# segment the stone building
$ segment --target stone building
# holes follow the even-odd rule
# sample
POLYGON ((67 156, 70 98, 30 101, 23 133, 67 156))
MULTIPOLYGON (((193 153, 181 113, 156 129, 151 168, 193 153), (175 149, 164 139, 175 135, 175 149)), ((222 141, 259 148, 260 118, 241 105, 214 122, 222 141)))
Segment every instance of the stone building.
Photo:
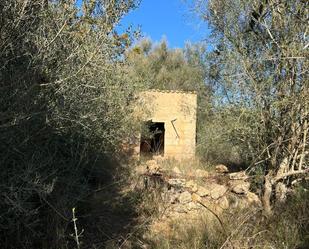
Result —
POLYGON ((192 158, 195 156, 196 137, 196 120, 197 96, 195 92, 175 91, 150 90, 141 93, 140 96, 139 108, 143 113, 144 128, 140 135, 140 143, 136 146, 135 150, 138 155, 145 156, 161 155, 165 158, 173 158, 177 159, 192 158))

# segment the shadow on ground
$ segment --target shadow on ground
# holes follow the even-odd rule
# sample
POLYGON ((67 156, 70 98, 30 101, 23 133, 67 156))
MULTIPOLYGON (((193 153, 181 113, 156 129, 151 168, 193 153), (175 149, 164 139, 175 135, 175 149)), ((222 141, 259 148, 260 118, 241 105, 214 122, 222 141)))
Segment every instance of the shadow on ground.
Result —
POLYGON ((138 236, 139 231, 136 229, 138 224, 138 217, 136 205, 139 203, 139 193, 131 191, 126 191, 129 177, 129 169, 123 166, 117 161, 105 156, 105 157, 98 161, 96 167, 92 173, 91 184, 94 190, 92 194, 87 197, 84 201, 80 202, 79 207, 81 212, 80 217, 80 221, 81 229, 84 229, 83 237, 81 239, 85 248, 132 248, 131 241, 133 237, 138 236))
POLYGON ((82 243, 80 248, 107 248, 107 244, 114 244, 116 248, 124 248, 127 236, 132 236, 132 231, 136 224, 136 208, 137 198, 135 193, 130 191, 126 194, 122 191, 128 178, 128 169, 98 150, 94 141, 77 133, 60 134, 52 128, 46 126, 43 120, 36 118, 19 125, 0 130, 0 136, 1 140, 0 147, 1 168, 0 175, 1 197, 4 197, 0 202, 0 239, 1 249, 19 248, 23 249, 34 248, 54 248, 61 249, 76 248, 72 218, 72 208, 76 208, 77 223, 79 232, 84 231, 80 239, 82 243))

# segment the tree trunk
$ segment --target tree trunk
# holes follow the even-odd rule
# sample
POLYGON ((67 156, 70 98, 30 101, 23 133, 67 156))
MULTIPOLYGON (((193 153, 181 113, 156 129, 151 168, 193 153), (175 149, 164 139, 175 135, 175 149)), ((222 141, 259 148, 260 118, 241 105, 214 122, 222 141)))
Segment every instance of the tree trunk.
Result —
POLYGON ((271 203, 272 185, 271 179, 272 177, 272 171, 271 171, 265 176, 264 181, 265 179, 264 188, 264 192, 262 198, 262 202, 264 209, 266 215, 270 216, 272 214, 271 203))

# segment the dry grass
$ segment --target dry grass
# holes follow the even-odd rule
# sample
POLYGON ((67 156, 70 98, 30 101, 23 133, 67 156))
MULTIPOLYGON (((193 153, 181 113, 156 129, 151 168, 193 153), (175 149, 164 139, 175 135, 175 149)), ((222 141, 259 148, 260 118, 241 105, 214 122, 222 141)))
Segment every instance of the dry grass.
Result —
POLYGON ((178 168, 183 174, 188 175, 193 172, 197 170, 205 170, 210 172, 214 171, 214 165, 210 163, 204 162, 202 162, 199 158, 196 158, 192 159, 184 159, 180 160, 172 159, 167 159, 160 161, 160 166, 164 169, 169 170, 173 170, 174 168, 178 168))
MULTIPOLYGON (((144 227, 143 242, 147 249, 168 249, 172 248, 179 249, 189 249, 193 248, 200 249, 210 249, 214 248, 237 249, 241 248, 246 249, 256 248, 259 249, 274 248, 291 249, 289 248, 302 249, 309 248, 309 238, 308 234, 309 222, 308 216, 309 204, 309 193, 303 188, 299 188, 294 194, 290 196, 285 204, 275 207, 273 216, 269 217, 265 217, 261 209, 254 209, 228 210, 220 216, 221 221, 223 225, 211 214, 195 216, 179 216, 179 219, 174 219, 169 223, 167 229, 165 223, 158 224, 164 232, 150 232, 147 227, 144 227)), ((158 192, 152 192, 145 195, 139 211, 145 219, 152 217, 154 220, 163 215, 163 203, 158 192)))

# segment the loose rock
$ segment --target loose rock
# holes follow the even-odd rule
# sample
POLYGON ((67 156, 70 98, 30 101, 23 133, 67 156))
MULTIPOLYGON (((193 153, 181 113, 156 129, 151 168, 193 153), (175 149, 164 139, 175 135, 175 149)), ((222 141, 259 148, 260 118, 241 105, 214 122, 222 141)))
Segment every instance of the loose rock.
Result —
POLYGON ((210 193, 209 189, 205 188, 206 187, 199 186, 198 189, 197 194, 202 197, 210 195, 210 193))
POLYGON ((224 209, 228 209, 229 207, 229 202, 226 196, 223 196, 223 197, 219 199, 218 204, 220 208, 224 209))
POLYGON ((191 192, 195 192, 198 191, 198 187, 196 183, 194 181, 190 180, 191 181, 186 182, 186 188, 190 189, 191 192))
POLYGON ((232 180, 245 180, 249 178, 249 176, 244 172, 246 171, 242 171, 238 172, 232 173, 229 174, 229 178, 232 180))
POLYGON ((177 188, 185 187, 186 183, 186 180, 185 179, 177 178, 172 178, 167 180, 168 184, 174 187, 179 187, 177 188))
POLYGON ((148 160, 146 163, 147 170, 150 174, 154 174, 158 172, 159 172, 160 168, 159 165, 158 165, 156 160, 148 160))
POLYGON ((262 205, 261 201, 257 195, 251 192, 248 192, 246 196, 248 204, 254 204, 259 206, 263 206, 262 205))
POLYGON ((193 202, 189 202, 186 207, 187 207, 187 210, 190 211, 199 209, 200 207, 197 203, 193 202))
POLYGON ((226 186, 217 184, 216 183, 212 183, 209 188, 210 190, 210 196, 214 199, 218 199, 224 195, 227 191, 228 190, 226 186))
POLYGON ((178 199, 180 204, 181 203, 182 204, 191 202, 192 198, 190 193, 187 191, 183 192, 179 195, 178 199))
POLYGON ((192 197, 192 201, 195 202, 200 202, 202 200, 201 196, 195 193, 193 193, 191 197, 192 197))
POLYGON ((236 181, 232 181, 231 186, 232 192, 233 192, 237 194, 247 194, 249 192, 250 184, 251 183, 239 180, 234 180, 236 181))
POLYGON ((228 166, 222 165, 224 164, 220 164, 216 166, 215 165, 215 169, 217 173, 228 173, 229 171, 227 167, 228 166))

